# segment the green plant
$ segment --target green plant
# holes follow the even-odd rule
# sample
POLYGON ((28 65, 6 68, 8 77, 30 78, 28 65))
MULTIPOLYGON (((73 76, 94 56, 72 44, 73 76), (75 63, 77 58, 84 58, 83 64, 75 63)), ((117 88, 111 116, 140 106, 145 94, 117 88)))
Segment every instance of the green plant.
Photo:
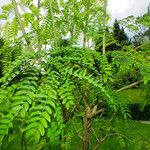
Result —
MULTIPOLYGON (((126 73, 134 68, 133 62, 136 62, 135 66, 140 70, 141 76, 144 80, 145 84, 149 81, 149 70, 144 71, 143 67, 148 67, 143 64, 148 61, 143 57, 141 59, 139 53, 134 53, 131 47, 123 47, 124 51, 121 53, 117 51, 111 63, 108 62, 107 55, 96 52, 89 49, 76 47, 72 45, 66 47, 60 44, 68 32, 71 32, 70 42, 76 44, 80 33, 84 35, 83 43, 85 47, 87 42, 91 39, 95 38, 98 27, 103 21, 101 18, 105 13, 103 7, 106 1, 98 1, 94 0, 90 1, 60 1, 46 0, 42 1, 38 0, 37 6, 33 4, 33 1, 25 0, 18 2, 12 0, 12 3, 3 7, 3 11, 0 17, 6 19, 6 23, 3 32, 4 39, 8 42, 3 47, 7 49, 11 46, 15 51, 3 51, 2 56, 3 56, 2 65, 3 76, 0 80, 0 143, 2 149, 9 149, 15 140, 22 149, 71 149, 71 145, 73 140, 73 135, 76 131, 75 127, 69 127, 74 120, 80 120, 79 128, 81 133, 78 135, 81 137, 80 142, 84 150, 91 148, 90 137, 93 121, 100 119, 105 115, 108 117, 113 116, 107 121, 109 125, 115 115, 121 112, 125 119, 130 116, 130 112, 127 106, 118 101, 117 94, 112 88, 112 84, 118 76, 122 78, 126 73), (9 18, 9 14, 15 12, 15 16, 10 22, 9 18), (134 54, 133 58, 131 57, 126 63, 127 57, 134 54), (45 16, 41 14, 42 9, 46 13, 45 16), (72 8, 72 4, 77 7, 72 8), (20 13, 20 8, 24 12, 20 13), (120 54, 125 54, 122 58, 120 54), (21 42, 20 46, 16 45, 21 42), (95 11, 98 14, 95 16, 95 11), (18 137, 21 140, 17 141, 18 137)), ((100 137, 103 139, 112 131, 107 128, 103 128, 104 132, 100 137)), ((118 138, 123 144, 122 139, 118 138)), ((103 45, 105 48, 105 39, 103 45)))

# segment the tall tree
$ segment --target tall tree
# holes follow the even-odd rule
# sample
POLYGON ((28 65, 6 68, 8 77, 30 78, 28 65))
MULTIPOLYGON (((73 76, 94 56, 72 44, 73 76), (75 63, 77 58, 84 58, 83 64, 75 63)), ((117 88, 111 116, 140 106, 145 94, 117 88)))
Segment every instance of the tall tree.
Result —
POLYGON ((1 49, 4 45, 4 39, 2 38, 0 38, 0 47, 1 49))
MULTIPOLYGON (((115 20, 114 24, 113 25, 113 31, 111 32, 110 33, 109 29, 106 29, 105 33, 106 39, 106 50, 107 52, 117 50, 121 50, 122 48, 122 46, 130 44, 129 38, 128 37, 124 30, 124 28, 119 26, 118 20, 115 20)), ((96 42, 96 51, 102 52, 102 33, 103 32, 99 31, 99 37, 97 41, 96 42)))
POLYGON ((113 33, 112 33, 114 37, 118 42, 120 45, 124 45, 129 43, 129 39, 126 33, 125 32, 123 27, 120 27, 118 20, 116 19, 113 25, 113 33))

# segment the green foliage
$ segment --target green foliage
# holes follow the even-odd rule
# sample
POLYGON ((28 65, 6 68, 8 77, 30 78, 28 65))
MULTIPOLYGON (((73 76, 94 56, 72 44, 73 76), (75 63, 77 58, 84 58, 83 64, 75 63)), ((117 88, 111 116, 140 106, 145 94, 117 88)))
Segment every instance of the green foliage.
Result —
MULTIPOLYGON (((95 88, 99 90, 98 95, 102 94, 101 98, 107 102, 111 105, 113 101, 110 96, 108 91, 103 87, 103 84, 112 79, 113 75, 111 73, 111 67, 108 63, 106 57, 100 55, 96 52, 85 49, 64 47, 52 49, 43 55, 43 51, 39 56, 39 52, 25 52, 10 64, 1 80, 1 94, 0 101, 4 108, 1 115, 1 126, 0 124, 1 132, 0 136, 2 145, 4 139, 9 135, 11 130, 14 130, 16 120, 20 120, 21 124, 20 129, 20 134, 24 134, 24 137, 27 145, 31 143, 42 143, 45 139, 49 139, 50 143, 48 145, 53 148, 57 148, 60 147, 61 143, 60 137, 66 136, 62 133, 64 133, 65 122, 67 122, 70 117, 70 112, 74 106, 78 108, 77 103, 79 102, 78 98, 83 96, 84 93, 77 91, 85 85, 87 85, 86 89, 95 88), (102 69, 100 74, 94 67, 95 62, 94 61, 96 59, 100 61, 99 67, 102 69), (40 66, 35 65, 40 60, 40 66), (44 59, 42 62, 40 59, 42 55, 44 59)), ((91 102, 90 106, 95 101, 91 102)))
POLYGON ((147 84, 149 80, 149 71, 148 69, 150 64, 146 56, 142 55, 142 53, 134 50, 131 46, 126 46, 125 48, 124 46, 124 51, 116 51, 112 52, 112 62, 111 62, 115 72, 113 73, 117 74, 115 76, 116 79, 114 79, 115 82, 119 80, 121 86, 129 84, 131 81, 134 82, 138 80, 143 79, 144 80, 144 84, 147 84))
MULTIPOLYGON (((114 90, 114 84, 119 85, 118 80, 123 79, 127 74, 138 79, 143 79, 146 85, 149 81, 149 64, 146 57, 137 52, 130 46, 126 46, 122 47, 122 51, 117 51, 113 52, 111 61, 105 56, 93 50, 84 48, 74 47, 71 44, 76 44, 81 34, 84 36, 82 43, 85 48, 90 39, 94 39, 99 36, 98 31, 100 26, 104 23, 102 17, 106 13, 103 7, 106 1, 104 0, 79 1, 75 0, 63 1, 64 0, 56 1, 44 0, 35 5, 29 0, 21 0, 19 5, 15 6, 15 1, 11 4, 4 6, 0 19, 7 19, 3 29, 3 34, 5 42, 0 52, 1 59, 0 62, 3 75, 0 79, 0 145, 2 149, 10 149, 12 142, 17 141, 22 149, 71 149, 74 137, 76 139, 76 126, 72 124, 74 120, 80 120, 77 125, 81 139, 79 142, 81 143, 84 129, 81 122, 85 115, 87 110, 90 110, 94 117, 89 119, 92 123, 93 120, 100 120, 105 113, 106 119, 115 114, 121 114, 121 118, 130 118, 130 111, 126 104, 120 102, 114 90), (67 34, 70 34, 70 45, 61 44, 67 34), (8 15, 15 13, 10 22, 8 15), (42 15, 43 11, 46 14, 42 15)), ((116 131, 110 127, 104 127, 102 137, 103 138, 116 131)), ((117 136, 117 141, 122 147, 126 147, 124 138, 117 136)), ((111 35, 111 40, 108 40, 108 45, 117 42, 111 35)), ((122 35, 124 30, 120 30, 122 35)), ((121 38, 127 38, 125 36, 121 38)))
POLYGON ((129 32, 131 32, 132 35, 133 33, 133 38, 132 36, 131 40, 135 47, 137 47, 141 45, 144 45, 139 48, 143 50, 143 51, 147 51, 149 48, 149 41, 150 37, 149 26, 150 28, 149 21, 150 23, 149 13, 147 13, 142 16, 134 18, 136 17, 132 16, 129 16, 126 18, 120 21, 121 25, 122 25, 127 28, 129 32))

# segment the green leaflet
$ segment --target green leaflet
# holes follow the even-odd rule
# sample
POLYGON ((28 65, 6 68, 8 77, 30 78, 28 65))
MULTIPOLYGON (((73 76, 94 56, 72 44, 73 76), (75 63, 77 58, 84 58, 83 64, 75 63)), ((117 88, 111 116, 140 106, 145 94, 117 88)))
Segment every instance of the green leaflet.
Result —
POLYGON ((13 108, 14 106, 24 104, 24 102, 20 100, 21 101, 15 101, 12 105, 13 108))
POLYGON ((41 111, 33 111, 29 117, 31 118, 32 117, 37 115, 37 116, 41 114, 41 111))
POLYGON ((48 98, 48 96, 44 94, 35 94, 34 97, 37 98, 48 98))
POLYGON ((72 96, 72 93, 71 92, 67 92, 67 93, 61 95, 60 97, 63 101, 64 98, 67 98, 67 100, 69 96, 72 96))
POLYGON ((31 129, 26 131, 26 136, 27 138, 31 138, 33 135, 34 133, 34 136, 36 132, 35 128, 31 128, 31 129))
POLYGON ((46 106, 45 109, 51 116, 52 113, 52 109, 50 107, 46 106))
POLYGON ((51 120, 50 115, 45 111, 41 114, 49 123, 51 120))
POLYGON ((41 135, 40 137, 40 132, 37 130, 35 133, 35 143, 38 143, 40 139, 41 135))
POLYGON ((25 129, 25 130, 29 130, 29 129, 37 127, 38 123, 36 122, 32 123, 31 123, 28 125, 27 126, 25 129))
POLYGON ((39 120, 44 127, 47 128, 48 126, 47 122, 45 118, 40 118, 39 120))
POLYGON ((44 108, 45 107, 41 105, 37 105, 37 106, 32 107, 32 109, 37 110, 43 110, 44 108))
POLYGON ((15 106, 11 109, 11 113, 15 115, 15 114, 21 110, 22 106, 18 105, 20 106, 15 106))
POLYGON ((64 98, 62 103, 64 104, 67 103, 67 100, 70 104, 70 102, 74 103, 74 97, 71 95, 67 96, 69 97, 64 98))
POLYGON ((44 136, 45 132, 45 130, 42 124, 39 123, 38 125, 38 129, 41 135, 44 136))
POLYGON ((48 101, 50 105, 54 108, 56 107, 54 102, 50 99, 49 101, 48 101))
POLYGON ((40 117, 38 116, 36 116, 28 120, 28 122, 34 122, 39 121, 40 117))
POLYGON ((7 125, 6 124, 2 124, 0 127, 2 130, 5 129, 7 129, 7 125))

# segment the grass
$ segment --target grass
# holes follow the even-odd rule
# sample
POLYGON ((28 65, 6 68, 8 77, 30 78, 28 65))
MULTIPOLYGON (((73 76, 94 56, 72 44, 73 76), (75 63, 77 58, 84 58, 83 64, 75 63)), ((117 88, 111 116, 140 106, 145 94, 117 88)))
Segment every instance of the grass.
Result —
MULTIPOLYGON (((90 149, 88 150, 93 150, 98 141, 98 137, 100 137, 100 135, 106 134, 108 135, 106 139, 103 142, 98 149, 99 150, 150 150, 150 124, 145 124, 140 122, 129 120, 114 119, 111 124, 107 127, 106 126, 108 120, 102 119, 103 118, 98 118, 93 121, 92 126, 90 137, 90 149), (105 131, 103 130, 101 129, 105 129, 105 131), (110 129, 110 134, 109 132, 110 129)), ((73 134, 72 143, 72 150, 80 150, 82 147, 81 139, 79 137, 77 133, 75 133, 73 134)), ((83 131, 83 128, 81 120, 76 120, 75 122, 76 130, 82 132, 79 132, 80 136, 84 135, 83 134, 82 129, 83 131)), ((73 126, 70 128, 74 128, 73 126)))
POLYGON ((150 124, 146 124, 139 122, 131 121, 128 120, 122 121, 118 119, 117 119, 112 122, 112 127, 116 130, 118 134, 113 134, 107 138, 106 139, 99 149, 106 150, 150 150, 150 124))
POLYGON ((135 103, 139 104, 143 104, 146 99, 145 100, 146 92, 144 90, 138 89, 129 89, 127 90, 121 91, 119 94, 120 99, 124 101, 128 104, 135 104, 135 103))

